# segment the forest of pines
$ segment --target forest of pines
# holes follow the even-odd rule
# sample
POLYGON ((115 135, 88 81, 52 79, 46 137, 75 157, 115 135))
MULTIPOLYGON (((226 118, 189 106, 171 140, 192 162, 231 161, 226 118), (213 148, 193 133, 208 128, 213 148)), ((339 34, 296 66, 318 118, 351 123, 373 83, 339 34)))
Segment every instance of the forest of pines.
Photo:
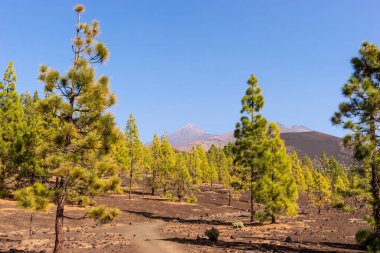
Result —
POLYGON ((67 205, 85 206, 83 217, 93 219, 100 225, 111 222, 122 213, 119 209, 96 204, 94 199, 96 195, 119 194, 131 199, 134 189, 144 186, 146 195, 157 196, 173 202, 197 203, 197 195, 201 190, 214 191, 217 184, 226 190, 225 205, 232 206, 244 193, 249 195, 250 223, 277 223, 280 216, 297 217, 299 210, 297 202, 299 196, 306 196, 308 205, 313 206, 321 216, 326 209, 337 208, 350 212, 357 209, 368 208, 372 212, 366 219, 370 225, 368 229, 358 231, 356 238, 359 245, 371 252, 380 252, 380 51, 376 45, 366 42, 362 44, 358 55, 351 60, 354 71, 342 89, 345 100, 331 119, 334 124, 341 125, 352 133, 344 138, 344 144, 353 150, 353 159, 351 163, 343 163, 323 153, 320 157, 309 157, 287 149, 280 135, 280 130, 276 123, 267 121, 260 112, 264 106, 264 96, 258 79, 253 75, 249 77, 246 86, 236 87, 241 90, 246 89, 241 100, 241 119, 236 125, 234 134, 236 141, 225 146, 212 145, 207 151, 202 145, 193 146, 189 152, 179 152, 172 147, 167 136, 154 135, 151 145, 144 145, 140 139, 138 128, 134 116, 130 114, 124 129, 117 128, 113 115, 107 110, 116 103, 115 95, 111 92, 109 78, 95 73, 95 65, 104 63, 108 59, 109 53, 105 45, 95 39, 100 32, 99 22, 83 23, 81 17, 85 9, 83 5, 78 5, 73 9, 77 15, 71 54, 69 47, 67 58, 73 60, 66 73, 41 64, 39 78, 43 85, 43 95, 36 92, 19 94, 16 90, 17 81, 14 63, 10 62, 0 83, 0 198, 17 200, 20 207, 30 212, 30 238, 32 234, 32 223, 36 213, 42 216, 53 207, 55 211, 55 222, 54 253, 63 253, 65 209, 67 205))

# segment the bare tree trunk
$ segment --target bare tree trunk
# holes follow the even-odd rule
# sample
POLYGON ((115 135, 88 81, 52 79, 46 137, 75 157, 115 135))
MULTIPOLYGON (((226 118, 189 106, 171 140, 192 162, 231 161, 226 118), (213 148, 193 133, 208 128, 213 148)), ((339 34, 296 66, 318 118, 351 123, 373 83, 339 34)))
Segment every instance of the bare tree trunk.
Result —
POLYGON ((65 188, 64 179, 61 179, 59 183, 59 195, 57 203, 57 207, 55 223, 55 244, 54 248, 53 253, 62 253, 62 249, 64 240, 63 228, 64 216, 64 212, 65 192, 65 188))
POLYGON ((228 206, 231 206, 231 198, 232 200, 231 192, 231 188, 229 187, 228 201, 228 206))
POLYGON ((31 241, 32 235, 32 227, 33 217, 34 213, 32 212, 30 215, 30 221, 29 234, 29 238, 31 241))
POLYGON ((374 161, 371 166, 372 174, 371 186, 372 190, 373 200, 373 215, 375 222, 376 226, 375 228, 375 232, 379 237, 380 235, 380 197, 379 193, 380 189, 379 184, 379 177, 378 172, 377 165, 374 161))
POLYGON ((156 195, 155 194, 155 184, 156 174, 155 170, 153 170, 152 177, 152 189, 151 187, 152 192, 152 196, 156 195))
POLYGON ((276 218, 274 214, 272 214, 271 217, 271 222, 272 224, 276 223, 276 218))
POLYGON ((131 193, 132 185, 132 181, 133 173, 131 168, 129 183, 129 199, 131 199, 131 193))
POLYGON ((250 185, 250 222, 253 223, 254 219, 254 204, 253 189, 253 185, 254 175, 253 168, 251 168, 251 172, 250 185))

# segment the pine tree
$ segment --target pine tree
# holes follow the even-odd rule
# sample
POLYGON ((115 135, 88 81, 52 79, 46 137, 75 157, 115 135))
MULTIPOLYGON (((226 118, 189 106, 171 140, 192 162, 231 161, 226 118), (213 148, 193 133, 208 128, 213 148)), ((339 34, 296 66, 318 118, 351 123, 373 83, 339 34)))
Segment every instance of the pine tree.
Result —
POLYGON ((264 143, 266 142, 267 121, 258 112, 264 107, 264 100, 261 89, 258 85, 257 78, 253 75, 251 75, 247 83, 248 87, 245 94, 242 99, 242 108, 241 112, 242 116, 240 122, 236 124, 236 128, 234 134, 236 141, 234 150, 236 162, 246 169, 245 173, 241 173, 242 179, 248 186, 250 193, 251 222, 253 222, 254 216, 254 200, 253 183, 258 177, 259 166, 263 156, 264 143))
POLYGON ((38 108, 40 100, 37 90, 32 97, 29 93, 21 94, 21 98, 24 114, 23 120, 24 122, 22 130, 22 144, 20 152, 20 168, 16 177, 19 185, 24 187, 32 185, 36 182, 45 182, 48 178, 48 174, 46 166, 44 164, 44 156, 42 147, 44 142, 45 137, 48 133, 46 121, 44 119, 38 108))
POLYGON ((73 41, 73 47, 74 59, 73 64, 66 75, 62 75, 57 71, 45 66, 41 66, 39 79, 45 84, 45 91, 46 97, 41 103, 41 108, 44 113, 50 115, 59 121, 57 131, 52 135, 47 147, 48 155, 47 159, 51 175, 56 181, 54 188, 55 196, 54 200, 57 207, 55 225, 55 242, 54 253, 61 253, 64 239, 63 233, 64 209, 67 202, 90 195, 118 191, 120 184, 120 180, 117 176, 119 171, 112 156, 111 156, 114 146, 120 135, 115 126, 113 115, 105 111, 115 103, 115 96, 109 91, 109 80, 106 76, 96 77, 93 63, 103 63, 108 57, 108 50, 103 44, 94 40, 100 31, 98 21, 93 21, 91 25, 81 22, 81 14, 84 10, 84 5, 78 5, 74 7, 77 16, 76 35, 73 41))
POLYGON ((220 159, 222 159, 220 157, 218 148, 214 145, 212 145, 208 151, 207 154, 208 162, 209 166, 207 171, 205 171, 205 180, 209 182, 210 182, 210 189, 213 190, 213 187, 215 180, 219 178, 218 176, 220 173, 221 167, 220 163, 221 163, 220 159))
POLYGON ((334 195, 337 199, 340 199, 346 190, 349 183, 345 170, 343 168, 334 157, 331 157, 328 161, 327 175, 328 175, 331 184, 331 188, 334 195))
POLYGON ((202 162, 197 147, 193 146, 190 151, 188 162, 189 171, 195 188, 198 188, 201 182, 203 177, 202 172, 201 164, 202 162))
POLYGON ((298 158, 297 152, 295 151, 293 151, 291 155, 292 169, 292 175, 295 180, 298 190, 298 192, 302 192, 306 191, 306 184, 304 172, 302 168, 300 160, 298 158))
POLYGON ((13 62, 10 62, 5 72, 2 83, 0 80, 0 126, 1 124, 0 133, 0 196, 9 194, 9 188, 12 187, 7 180, 15 177, 18 171, 20 164, 19 165, 20 157, 20 147, 22 147, 22 134, 24 122, 23 121, 24 114, 20 97, 16 90, 16 74, 13 66, 13 62))
POLYGON ((202 145, 198 145, 197 148, 198 153, 200 161, 200 168, 203 182, 211 182, 210 174, 211 175, 212 175, 210 172, 210 166, 208 160, 207 155, 202 145))
POLYGON ((296 202, 298 197, 297 188, 295 181, 292 176, 292 171, 291 162, 286 152, 284 141, 280 137, 280 131, 277 125, 273 122, 269 124, 268 134, 269 136, 264 155, 261 168, 259 172, 259 176, 254 184, 254 192, 257 202, 265 205, 264 217, 270 217, 272 223, 276 223, 276 218, 278 214, 286 214, 294 217, 297 213, 297 204, 296 202))
POLYGON ((345 145, 354 148, 355 158, 370 166, 371 172, 371 191, 373 199, 372 203, 373 217, 375 221, 375 234, 380 239, 380 178, 379 174, 380 168, 380 138, 379 138, 380 124, 380 49, 374 44, 364 42, 360 48, 358 57, 354 57, 351 61, 354 72, 342 89, 343 95, 347 100, 339 105, 339 111, 334 114, 331 121, 335 124, 340 125, 353 132, 344 138, 345 145))
POLYGON ((131 113, 127 121, 125 130, 124 135, 124 141, 122 150, 125 150, 121 154, 123 156, 119 156, 119 160, 128 176, 129 185, 128 194, 128 198, 131 199, 132 186, 135 182, 135 179, 141 179, 143 166, 143 158, 144 160, 143 151, 143 146, 139 138, 138 128, 134 118, 131 113))
POLYGON ((157 135, 158 134, 154 134, 153 143, 153 144, 151 148, 152 157, 151 172, 151 176, 149 182, 151 189, 152 196, 153 195, 155 195, 157 189, 159 184, 158 182, 158 178, 161 164, 162 154, 161 144, 160 140, 157 135))
POLYGON ((314 186, 313 174, 315 169, 312 161, 307 155, 305 155, 302 160, 302 166, 304 174, 305 184, 305 189, 308 195, 309 196, 314 186))
POLYGON ((330 183, 327 177, 323 176, 324 175, 320 172, 314 170, 313 177, 313 187, 310 196, 310 201, 316 206, 318 210, 318 214, 320 214, 322 209, 328 204, 331 202, 331 196, 330 183))
POLYGON ((172 179, 173 172, 175 168, 176 159, 174 151, 170 144, 168 139, 166 136, 162 136, 161 145, 161 157, 159 169, 158 173, 159 183, 160 186, 163 190, 164 195, 168 194, 167 193, 168 188, 172 179))
POLYGON ((181 201, 183 197, 185 197, 191 188, 192 182, 189 171, 187 167, 182 153, 178 153, 177 155, 176 153, 176 159, 175 170, 174 170, 172 178, 173 190, 179 201, 181 201))

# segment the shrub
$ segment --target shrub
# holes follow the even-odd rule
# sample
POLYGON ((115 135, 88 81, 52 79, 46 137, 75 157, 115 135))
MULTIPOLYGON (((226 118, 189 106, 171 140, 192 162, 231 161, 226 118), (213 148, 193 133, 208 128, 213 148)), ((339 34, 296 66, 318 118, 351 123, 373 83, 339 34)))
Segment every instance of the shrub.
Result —
POLYGON ((185 195, 184 200, 186 203, 190 203, 194 204, 197 203, 197 199, 195 195, 190 195, 192 196, 186 196, 185 195))
POLYGON ((332 204, 333 209, 334 208, 339 209, 343 209, 345 205, 346 204, 342 201, 338 201, 332 204))
POLYGON ((219 230, 213 227, 210 229, 205 231, 205 235, 209 238, 209 240, 213 241, 217 241, 219 237, 220 233, 219 230))
POLYGON ((235 228, 243 228, 244 226, 243 222, 239 221, 236 221, 232 223, 232 226, 235 228))
POLYGON ((371 253, 379 253, 380 251, 380 238, 371 230, 363 229, 361 229, 356 233, 355 238, 359 246, 364 249, 371 253))
POLYGON ((342 211, 350 213, 354 212, 354 208, 352 206, 348 205, 344 205, 342 209, 342 211))
POLYGON ((118 216, 121 214, 120 210, 115 208, 109 208, 102 206, 98 206, 100 207, 95 207, 88 210, 87 212, 88 216, 90 219, 94 219, 98 224, 103 224, 108 223, 112 221, 118 216))

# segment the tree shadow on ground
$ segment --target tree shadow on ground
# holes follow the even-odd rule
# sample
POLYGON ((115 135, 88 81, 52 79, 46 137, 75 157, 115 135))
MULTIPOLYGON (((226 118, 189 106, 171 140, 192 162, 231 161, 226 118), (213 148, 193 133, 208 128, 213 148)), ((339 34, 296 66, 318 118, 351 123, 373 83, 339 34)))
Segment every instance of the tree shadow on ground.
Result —
POLYGON ((192 224, 198 224, 219 225, 231 225, 231 222, 227 222, 213 219, 214 220, 196 219, 185 219, 177 217, 164 216, 151 213, 149 212, 141 211, 121 210, 124 212, 128 213, 142 216, 146 218, 153 219, 162 220, 168 222, 173 222, 192 224))
MULTIPOLYGON (((315 253, 328 253, 326 252, 336 253, 338 250, 331 250, 313 249, 312 246, 317 246, 317 243, 312 243, 302 242, 303 245, 298 244, 298 242, 282 244, 282 245, 260 242, 255 243, 243 242, 229 242, 220 240, 217 242, 213 242, 209 240, 205 239, 194 239, 182 238, 174 237, 176 238, 171 238, 161 239, 166 241, 170 241, 182 244, 189 244, 203 246, 210 246, 224 249, 241 250, 245 251, 282 252, 297 252, 308 253, 306 252, 315 253), (309 245, 312 248, 308 248, 309 245)), ((361 250, 354 245, 350 244, 332 243, 319 244, 335 248, 344 249, 351 251, 354 250, 361 250)))

